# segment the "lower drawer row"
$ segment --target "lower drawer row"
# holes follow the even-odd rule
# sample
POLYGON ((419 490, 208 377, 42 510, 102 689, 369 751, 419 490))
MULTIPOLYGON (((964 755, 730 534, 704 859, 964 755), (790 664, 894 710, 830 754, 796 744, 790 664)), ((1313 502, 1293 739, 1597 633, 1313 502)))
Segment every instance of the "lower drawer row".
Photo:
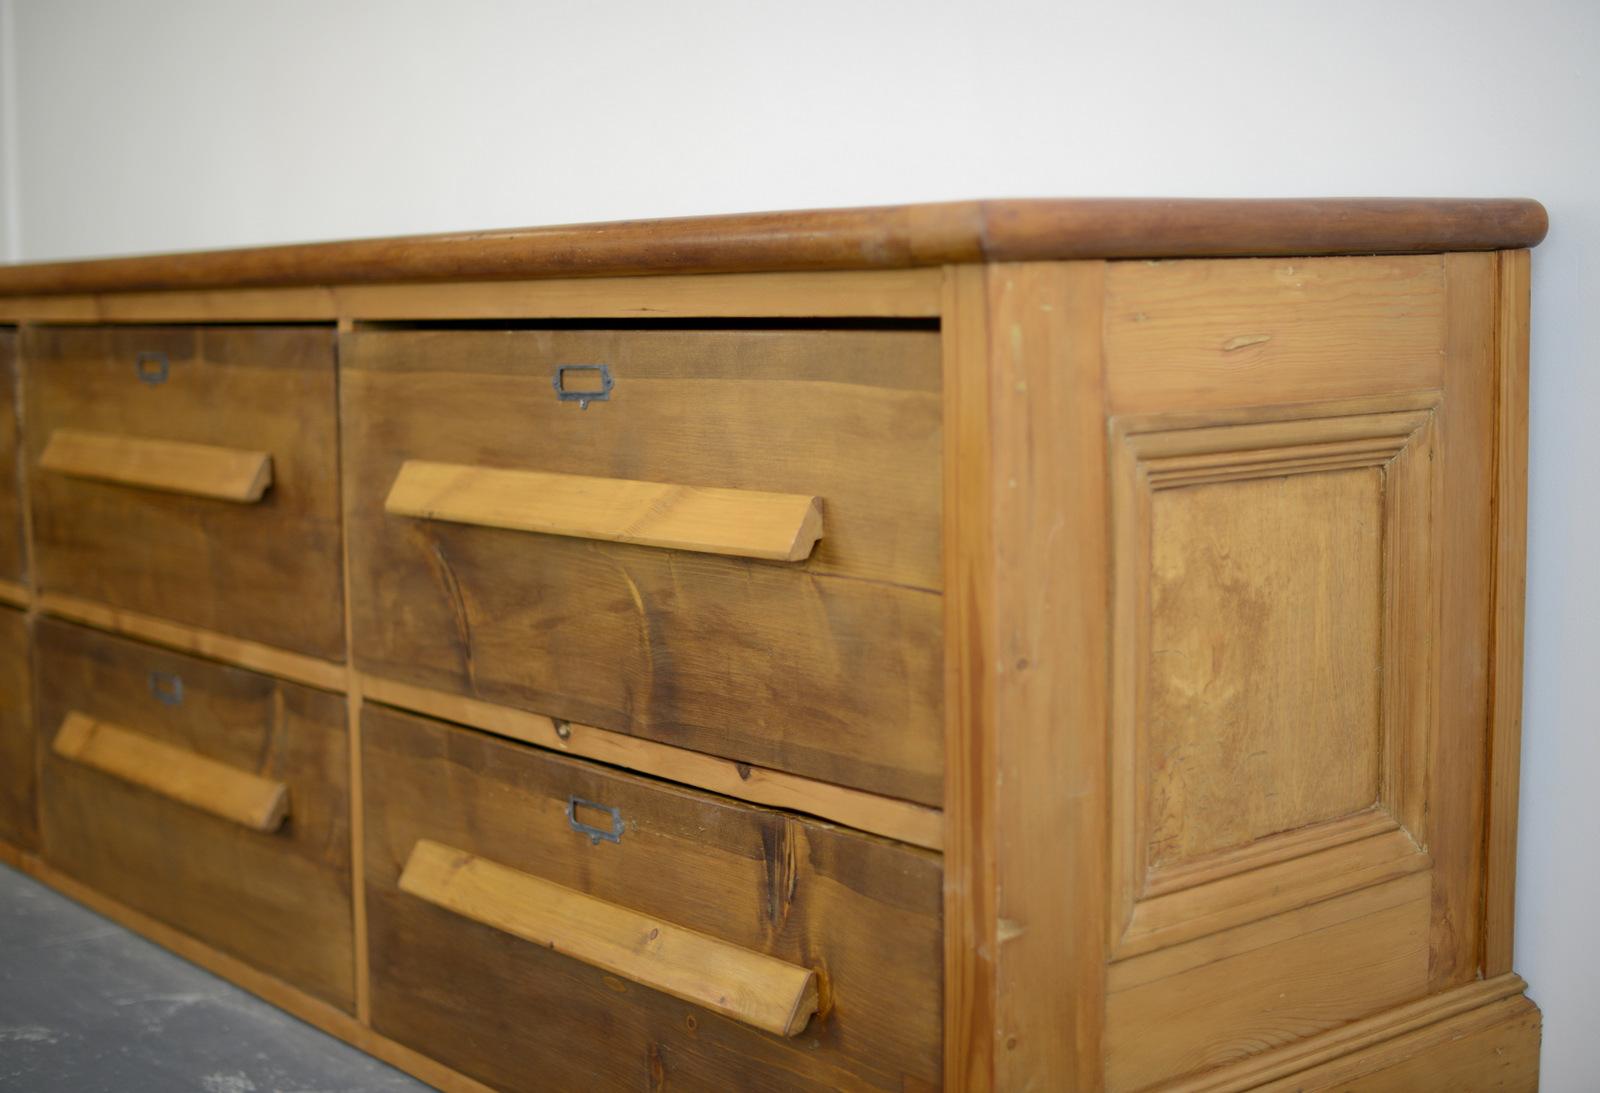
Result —
MULTIPOLYGON (((812 821, 612 770, 382 707, 362 711, 364 860, 371 1024, 381 1033, 499 1089, 657 1088, 664 1079, 690 1089, 924 1088, 937 1085, 940 1065, 941 867, 937 855, 812 821)), ((346 1010, 355 1009, 357 930, 351 897, 350 772, 344 698, 42 618, 34 624, 38 844, 48 864, 83 883, 346 1010)), ((8 771, 25 751, 9 730, 0 747, 8 771)), ((14 779, 0 802, 29 799, 14 779)), ((7 730, 20 706, 6 687, 7 730)), ((0 642, 21 627, 5 617, 0 642)))

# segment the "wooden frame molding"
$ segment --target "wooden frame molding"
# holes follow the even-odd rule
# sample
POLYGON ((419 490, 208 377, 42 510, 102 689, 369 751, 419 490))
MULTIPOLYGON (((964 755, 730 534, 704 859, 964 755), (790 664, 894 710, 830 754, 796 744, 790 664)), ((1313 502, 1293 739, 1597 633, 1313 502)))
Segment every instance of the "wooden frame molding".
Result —
POLYGON ((201 656, 231 663, 325 690, 342 692, 346 687, 347 671, 344 666, 269 646, 61 594, 42 592, 36 598, 37 609, 61 618, 201 656))
POLYGON ((1427 771, 1417 769, 1417 757, 1427 755, 1429 662, 1389 657, 1378 692, 1376 806, 1169 864, 1147 860, 1156 822, 1150 746, 1152 643, 1153 505, 1165 490, 1373 469, 1380 475, 1383 648, 1425 650, 1436 608, 1430 582, 1405 582, 1400 574, 1428 573, 1435 488, 1434 394, 1403 396, 1376 404, 1304 404, 1267 421, 1255 413, 1223 412, 1173 421, 1158 414, 1111 419, 1113 550, 1120 563, 1114 584, 1111 831, 1111 888, 1119 908, 1108 927, 1114 958, 1131 956, 1430 867, 1425 841, 1427 771))
POLYGON ((789 809, 935 851, 943 849, 944 827, 941 811, 913 803, 737 762, 609 730, 570 722, 362 673, 358 678, 364 699, 477 728, 552 750, 601 762, 762 805, 789 809))

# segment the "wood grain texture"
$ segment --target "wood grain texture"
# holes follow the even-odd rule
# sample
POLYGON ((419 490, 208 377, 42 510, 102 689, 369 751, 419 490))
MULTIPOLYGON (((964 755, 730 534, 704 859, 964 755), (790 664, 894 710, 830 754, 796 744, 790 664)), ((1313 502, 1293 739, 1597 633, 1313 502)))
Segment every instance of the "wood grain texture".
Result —
POLYGON ((72 711, 66 716, 50 745, 54 755, 263 834, 276 832, 288 816, 288 788, 282 781, 258 776, 136 732, 72 711))
POLYGON ((565 754, 594 761, 754 803, 807 814, 884 837, 935 851, 942 849, 944 833, 943 814, 937 809, 802 778, 788 773, 725 760, 620 733, 574 723, 371 676, 360 677, 360 692, 368 699, 491 732, 565 754))
POLYGON ((1338 901, 1366 911, 1355 915, 1318 903, 1316 919, 1303 910, 1288 913, 1296 922, 1279 938, 1268 922, 1234 931, 1244 938, 1215 937, 1196 943, 1206 949, 1204 961, 1170 972, 1174 949, 1115 965, 1107 1008, 1107 1090, 1140 1090, 1170 1079, 1216 1068, 1417 998, 1426 991, 1428 964, 1429 884, 1425 875, 1390 883, 1383 905, 1370 909, 1372 902, 1361 892, 1338 901), (1151 975, 1137 966, 1143 960, 1159 961, 1170 974, 1151 975))
POLYGON ((899 268, 953 263, 1112 258, 1400 253, 1528 247, 1542 239, 1548 223, 1543 207, 1528 200, 1362 199, 1050 199, 983 201, 638 221, 38 264, 9 267, 0 277, 0 295, 578 275, 899 268))
POLYGON ((1445 332, 1445 276, 1440 255, 1415 257, 1113 263, 1108 272, 1105 329, 1109 407, 1116 414, 1187 411, 1373 396, 1439 387, 1445 332))
MULTIPOLYGON (((340 285, 333 290, 341 316, 358 321, 393 320, 579 319, 608 318, 655 320, 687 318, 806 318, 839 317, 937 318, 939 312, 941 274, 938 269, 895 270, 632 277, 592 277, 512 281, 476 281, 416 284, 340 285)), ((6 300, 0 296, 0 315, 6 300)))
POLYGON ((1435 738, 1430 747, 1426 846, 1435 863, 1431 987, 1436 991, 1471 981, 1479 975, 1483 937, 1482 932, 1491 638, 1493 521, 1491 504, 1495 467, 1495 255, 1458 254, 1445 257, 1449 291, 1446 397, 1439 410, 1438 495, 1434 570, 1440 597, 1435 738))
POLYGON ((921 331, 362 331, 341 341, 348 519, 352 562, 354 657, 364 673, 927 805, 938 805, 941 789, 939 602, 939 367, 934 334, 921 331), (804 564, 782 564, 398 518, 384 513, 384 500, 406 459, 799 494, 824 498, 826 534, 804 564), (583 409, 554 397, 553 369, 571 363, 605 363, 614 377, 611 398, 583 409))
POLYGON ((26 576, 23 509, 21 486, 19 381, 16 356, 17 336, 13 330, 0 330, 0 581, 21 584, 26 576))
POLYGON ((0 605, 24 608, 30 607, 32 597, 29 588, 24 584, 7 581, 0 581, 0 605))
POLYGON ((259 502, 271 482, 271 453, 208 445, 104 434, 70 429, 57 429, 52 432, 36 464, 43 470, 78 478, 241 503, 259 502))
POLYGON ((470 1079, 424 1055, 381 1036, 343 1010, 249 964, 79 882, 32 855, 15 853, 0 843, 0 863, 10 864, 91 910, 245 990, 302 1021, 413 1076, 444 1093, 496 1093, 487 1087, 470 1079))
POLYGON ((37 847, 37 808, 35 748, 32 715, 31 640, 29 620, 21 611, 0 608, 0 841, 26 850, 37 847))
POLYGON ((772 1034, 789 1037, 798 1036, 817 1013, 818 973, 495 863, 485 858, 424 839, 417 841, 406 861, 397 884, 401 891, 535 945, 539 945, 643 987, 675 997, 772 1034))
POLYGON ((45 593, 36 597, 39 610, 48 614, 180 651, 217 660, 325 690, 339 691, 345 688, 348 670, 342 665, 133 612, 116 609, 94 601, 45 593))
POLYGON ((353 997, 347 785, 343 700, 338 696, 116 638, 49 619, 35 623, 38 739, 41 750, 42 845, 49 864, 114 898, 344 1009, 353 997), (263 834, 50 753, 58 729, 74 709, 95 720, 112 722, 172 747, 287 786, 293 813, 276 834, 263 834))
POLYGON ((1539 1012, 1521 993, 1526 986, 1517 975, 1504 975, 1434 994, 1214 1071, 1159 1086, 1163 1093, 1242 1093, 1246 1090, 1266 1090, 1276 1093, 1331 1090, 1391 1090, 1402 1093, 1424 1088, 1475 1090, 1532 1090, 1537 1088, 1539 1012), (1433 1075, 1452 1075, 1451 1081, 1434 1082, 1433 1075))
POLYGON ((586 764, 497 738, 370 706, 364 710, 366 857, 375 1029, 394 1040, 424 1047, 445 1064, 503 1090, 666 1088, 778 1090, 919 1088, 937 1086, 939 1057, 939 860, 925 852, 586 764), (821 973, 824 1011, 798 1038, 776 1037, 445 911, 398 889, 402 867, 421 838, 456 847, 542 879, 821 973), (572 797, 618 811, 619 840, 595 842, 570 826, 566 811, 572 797))
POLYGON ((1380 714, 1382 471, 1370 467, 1159 490, 1152 498, 1151 648, 1155 656, 1147 729, 1151 778, 1146 860, 1154 868, 1249 844, 1265 837, 1360 811, 1379 799, 1383 741, 1380 714))
POLYGON ((1096 1088, 1101 1084, 1105 944, 1101 902, 1082 896, 1102 889, 1105 873, 1106 492, 1102 370, 1098 336, 1104 269, 1100 263, 1000 265, 980 272, 952 271, 949 292, 954 331, 947 335, 947 412, 952 440, 947 450, 947 540, 955 556, 947 578, 947 882, 948 976, 946 1087, 963 1089, 1096 1088))
POLYGON ((1114 581, 1113 894, 1119 903, 1110 934, 1119 955, 1137 953, 1429 867, 1416 833, 1424 829, 1427 766, 1434 676, 1431 649, 1437 614, 1431 583, 1436 391, 1374 400, 1291 403, 1264 421, 1256 409, 1114 417, 1114 550, 1122 560, 1114 581))
POLYGON ((343 659, 343 636, 335 376, 332 332, 311 327, 109 328, 29 327, 23 335, 36 584, 43 591, 75 597, 326 660, 343 659), (272 453, 273 486, 257 504, 223 505, 207 498, 139 489, 50 473, 37 464, 50 437, 61 428, 272 453), (140 353, 165 354, 165 381, 159 363, 138 364, 140 353))
POLYGON ((1490 976, 1512 972, 1521 726, 1527 527, 1528 366, 1530 257, 1526 250, 1499 254, 1496 298, 1493 601, 1491 628, 1489 783, 1485 872, 1483 973, 1490 976))
POLYGON ((503 529, 777 561, 804 561, 824 532, 820 499, 804 495, 685 486, 666 483, 478 467, 410 460, 403 463, 383 507, 390 514, 503 529))

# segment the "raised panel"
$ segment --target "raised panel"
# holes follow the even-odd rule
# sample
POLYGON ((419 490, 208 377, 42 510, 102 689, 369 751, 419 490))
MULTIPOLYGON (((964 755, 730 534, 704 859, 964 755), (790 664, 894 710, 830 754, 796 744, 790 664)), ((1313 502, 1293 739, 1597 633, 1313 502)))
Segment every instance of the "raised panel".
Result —
POLYGON ((1121 418, 1113 421, 1113 531, 1119 565, 1114 582, 1113 735, 1113 890, 1122 907, 1110 925, 1114 953, 1128 956, 1258 919, 1306 898, 1325 898, 1427 867, 1420 836, 1430 718, 1434 589, 1428 576, 1432 535, 1436 394, 1381 402, 1285 408, 1274 422, 1236 411, 1208 419, 1121 418))
POLYGON ((1378 800, 1380 773, 1379 669, 1381 649, 1383 472, 1371 467, 1196 485, 1159 491, 1152 496, 1151 657, 1148 862, 1154 867, 1248 844, 1267 836, 1354 813, 1378 800))

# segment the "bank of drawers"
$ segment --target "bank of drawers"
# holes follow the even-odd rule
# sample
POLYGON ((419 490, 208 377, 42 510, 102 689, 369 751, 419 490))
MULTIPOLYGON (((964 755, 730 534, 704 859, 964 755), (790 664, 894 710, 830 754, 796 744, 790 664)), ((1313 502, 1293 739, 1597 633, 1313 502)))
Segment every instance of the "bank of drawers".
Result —
POLYGON ((919 329, 706 330, 357 329, 336 342, 326 328, 41 328, 23 334, 26 466, 39 611, 0 611, 0 684, 24 696, 0 716, 0 836, 96 890, 348 1011, 357 999, 354 883, 365 884, 371 1024, 379 1033, 505 1089, 637 1088, 668 1074, 684 1088, 936 1088, 941 1067, 941 858, 929 850, 623 772, 372 703, 361 705, 365 876, 353 874, 347 698, 226 663, 230 649, 199 643, 184 653, 53 618, 64 600, 142 615, 330 662, 345 661, 344 554, 348 551, 352 666, 369 678, 523 710, 934 807, 942 785, 940 386, 937 334, 919 329))

